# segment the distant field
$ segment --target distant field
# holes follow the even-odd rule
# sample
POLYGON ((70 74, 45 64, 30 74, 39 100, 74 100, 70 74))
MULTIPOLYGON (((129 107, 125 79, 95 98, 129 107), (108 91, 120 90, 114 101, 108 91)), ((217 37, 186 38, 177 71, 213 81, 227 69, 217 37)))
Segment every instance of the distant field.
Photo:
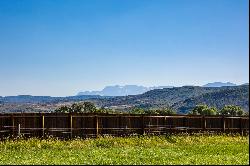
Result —
POLYGON ((18 140, 9 140, 0 142, 0 164, 131 164, 135 165, 152 164, 225 164, 233 165, 240 164, 249 164, 249 137, 247 136, 242 137, 237 135, 232 136, 221 135, 207 136, 185 136, 173 136, 169 137, 163 136, 139 136, 133 136, 125 138, 117 137, 109 137, 93 139, 78 139, 66 141, 53 139, 41 140, 34 138, 26 140, 22 139, 18 140))

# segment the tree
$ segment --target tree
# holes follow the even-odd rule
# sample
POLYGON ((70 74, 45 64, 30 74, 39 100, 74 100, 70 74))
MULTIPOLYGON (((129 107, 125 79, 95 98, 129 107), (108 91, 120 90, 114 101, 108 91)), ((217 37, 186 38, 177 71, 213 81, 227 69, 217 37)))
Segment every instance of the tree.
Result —
POLYGON ((122 113, 120 112, 119 112, 113 109, 102 107, 96 110, 97 113, 101 113, 112 114, 122 113))
POLYGON ((176 114, 176 111, 170 107, 163 107, 165 108, 157 109, 150 109, 145 111, 145 114, 151 114, 166 115, 172 115, 176 114))
POLYGON ((201 115, 214 115, 218 114, 218 112, 216 108, 214 107, 209 107, 211 108, 207 108, 203 110, 201 115))
POLYGON ((214 115, 218 114, 218 112, 216 108, 214 107, 209 107, 206 105, 195 105, 197 106, 188 113, 191 115, 214 115))
POLYGON ((81 113, 84 112, 84 104, 78 103, 73 103, 71 106, 71 112, 77 113, 81 113))
POLYGON ((176 114, 176 111, 170 107, 167 107, 160 109, 156 111, 158 113, 156 114, 165 115, 172 115, 176 114))
POLYGON ((133 109, 129 111, 129 113, 134 114, 145 114, 145 113, 144 109, 136 107, 137 108, 133 108, 133 109))
POLYGON ((57 113, 67 113, 71 112, 71 108, 67 106, 62 106, 58 108, 54 111, 57 113))
POLYGON ((237 116, 241 116, 245 113, 244 112, 240 106, 232 105, 227 105, 223 107, 220 112, 222 115, 226 115, 237 116))
POLYGON ((84 102, 84 112, 93 113, 95 113, 97 110, 94 104, 90 102, 84 102))
POLYGON ((203 110, 208 109, 208 106, 206 105, 196 105, 190 112, 189 110, 189 114, 194 115, 203 115, 203 110))
POLYGON ((158 114, 157 110, 155 109, 147 109, 149 110, 145 110, 145 114, 158 114))
POLYGON ((66 106, 63 106, 55 110, 55 112, 70 113, 94 113, 98 112, 94 104, 90 102, 86 102, 82 103, 73 103, 70 107, 66 106))

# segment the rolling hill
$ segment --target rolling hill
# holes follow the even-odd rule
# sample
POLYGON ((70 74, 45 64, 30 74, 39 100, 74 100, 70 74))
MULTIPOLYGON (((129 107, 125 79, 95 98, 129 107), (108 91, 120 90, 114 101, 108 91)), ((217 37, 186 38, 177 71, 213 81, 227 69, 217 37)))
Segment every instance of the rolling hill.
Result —
POLYGON ((226 105, 232 104, 241 106, 245 111, 249 111, 249 85, 243 85, 239 86, 212 87, 187 86, 170 88, 158 89, 152 90, 140 95, 132 95, 121 97, 117 97, 105 99, 92 100, 98 105, 104 107, 114 108, 125 107, 130 108, 130 107, 153 108, 157 108, 169 106, 174 108, 180 113, 185 113, 189 110, 193 108, 197 104, 206 104, 210 106, 214 106, 219 109, 226 105))
POLYGON ((179 113, 186 113, 198 104, 205 104, 216 107, 220 109, 225 105, 233 104, 241 106, 245 111, 249 111, 249 83, 244 85, 236 86, 208 87, 192 86, 174 87, 172 88, 154 89, 146 92, 142 94, 136 95, 121 96, 111 97, 96 95, 90 95, 61 97, 39 96, 22 95, 18 96, 12 96, 0 97, 0 112, 15 112, 26 111, 30 112, 45 111, 52 111, 56 108, 65 104, 72 104, 73 102, 86 101, 90 101, 95 103, 97 107, 102 107, 118 109, 125 111, 129 110, 133 107, 138 107, 147 109, 150 108, 156 108, 171 107, 175 109, 179 113))
POLYGON ((195 105, 202 104, 206 104, 212 107, 216 107, 216 108, 220 109, 224 107, 224 105, 230 105, 228 104, 241 106, 245 111, 249 111, 249 86, 239 86, 241 87, 234 88, 222 89, 221 91, 217 91, 209 93, 207 93, 194 97, 189 98, 183 101, 173 104, 172 107, 176 109, 180 112, 186 113, 188 109, 189 110, 195 107, 195 105))

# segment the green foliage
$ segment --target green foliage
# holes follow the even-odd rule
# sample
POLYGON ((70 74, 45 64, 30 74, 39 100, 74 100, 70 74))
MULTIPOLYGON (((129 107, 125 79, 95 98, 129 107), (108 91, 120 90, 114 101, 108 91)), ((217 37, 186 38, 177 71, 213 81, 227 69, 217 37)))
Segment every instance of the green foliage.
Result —
POLYGON ((244 137, 237 135, 230 136, 224 135, 190 135, 171 135, 169 136, 144 136, 140 137, 136 136, 126 137, 101 137, 94 139, 75 139, 66 141, 54 139, 46 139, 42 140, 34 138, 30 139, 8 140, 0 142, 0 165, 84 165, 249 165, 249 137, 244 137))
POLYGON ((130 114, 150 114, 148 115, 152 114, 165 115, 172 115, 176 114, 176 111, 173 109, 169 107, 167 107, 159 109, 144 109, 136 107, 129 111, 130 114))
POLYGON ((91 113, 95 113, 97 110, 94 104, 90 102, 84 102, 84 112, 91 113))
POLYGON ((85 104, 75 103, 72 104, 70 110, 71 108, 71 112, 77 113, 84 112, 84 110, 85 104))
POLYGON ((66 106, 62 106, 58 108, 54 111, 57 113, 68 113, 72 112, 71 109, 71 107, 66 106))
POLYGON ((145 110, 141 108, 135 107, 137 108, 134 108, 128 112, 131 114, 145 114, 145 110))
POLYGON ((197 106, 188 113, 191 115, 217 115, 218 113, 217 109, 214 107, 209 107, 206 105, 195 105, 197 106))
POLYGON ((55 110, 55 112, 62 113, 95 113, 97 110, 94 104, 90 102, 85 102, 83 103, 74 103, 70 106, 63 106, 55 110))
POLYGON ((194 115, 202 115, 203 114, 203 110, 208 109, 208 106, 206 105, 196 105, 195 108, 190 111, 189 114, 194 115))
MULTIPOLYGON (((176 114, 176 110, 170 107, 166 107, 158 109, 145 109, 137 107, 135 107, 127 112, 122 112, 102 107, 102 108, 97 109, 93 103, 89 102, 86 102, 82 103, 74 103, 70 106, 62 106, 59 108, 55 110, 55 112, 64 113, 95 113, 116 114, 124 113, 137 114, 146 114, 153 115, 151 114, 166 115, 172 115, 176 114)), ((248 112, 244 112, 241 107, 233 105, 226 105, 219 113, 215 107, 209 107, 206 105, 196 105, 196 107, 191 110, 188 114, 193 115, 219 115, 217 114, 236 116, 247 115, 248 112)))
POLYGON ((166 108, 156 109, 152 109, 146 110, 146 114, 151 114, 166 115, 172 115, 176 114, 176 111, 173 109, 169 107, 164 107, 166 108))
POLYGON ((97 109, 96 112, 97 113, 111 114, 112 114, 121 113, 119 112, 118 112, 112 109, 108 108, 105 108, 104 107, 97 109))
POLYGON ((219 111, 214 107, 209 107, 206 105, 196 105, 196 107, 189 112, 189 114, 194 115, 222 115, 237 116, 241 116, 245 114, 243 110, 240 106, 232 105, 226 105, 219 111))
POLYGON ((218 113, 217 109, 214 107, 209 107, 211 108, 207 108, 203 110, 202 115, 217 115, 218 113))
POLYGON ((112 109, 102 107, 100 108, 96 108, 94 104, 90 102, 84 102, 82 103, 74 103, 70 106, 62 106, 55 110, 55 112, 60 113, 94 113, 98 114, 99 113, 106 114, 110 114, 121 113, 117 111, 112 109))
POLYGON ((223 106, 225 107, 221 109, 220 114, 224 115, 237 116, 241 116, 245 113, 244 112, 240 106, 230 105, 225 105, 227 106, 223 106))

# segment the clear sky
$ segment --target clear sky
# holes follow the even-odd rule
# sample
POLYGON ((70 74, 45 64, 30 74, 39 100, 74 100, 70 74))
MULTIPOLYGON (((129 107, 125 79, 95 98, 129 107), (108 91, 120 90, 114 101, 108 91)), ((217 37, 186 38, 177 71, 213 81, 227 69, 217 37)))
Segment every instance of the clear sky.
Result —
POLYGON ((224 82, 228 81, 238 84, 249 82, 249 0, 244 0, 0 0, 0 96, 27 94, 34 95, 69 96, 84 90, 100 90, 108 85, 118 85, 133 84, 147 86, 166 86, 201 85, 211 82, 219 81, 224 82))

